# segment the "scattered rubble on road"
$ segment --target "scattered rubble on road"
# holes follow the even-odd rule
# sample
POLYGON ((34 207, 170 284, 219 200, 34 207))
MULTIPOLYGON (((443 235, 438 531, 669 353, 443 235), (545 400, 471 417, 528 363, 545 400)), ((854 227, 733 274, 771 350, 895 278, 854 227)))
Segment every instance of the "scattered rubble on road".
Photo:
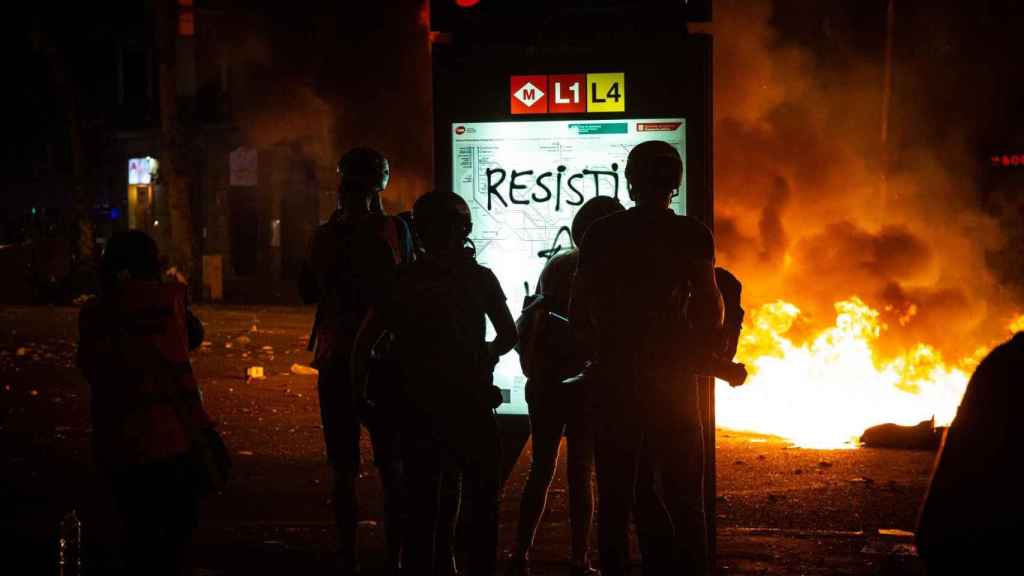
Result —
POLYGON ((314 368, 304 365, 296 363, 293 363, 291 367, 291 373, 293 374, 305 376, 313 376, 318 375, 318 370, 314 368))

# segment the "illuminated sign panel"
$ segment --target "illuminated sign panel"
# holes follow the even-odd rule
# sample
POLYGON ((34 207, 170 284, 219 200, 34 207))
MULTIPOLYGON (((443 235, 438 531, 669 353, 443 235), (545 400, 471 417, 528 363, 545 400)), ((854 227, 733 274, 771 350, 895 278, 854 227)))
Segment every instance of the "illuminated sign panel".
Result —
POLYGON ((510 83, 511 114, 543 114, 548 112, 547 103, 547 77, 543 75, 534 75, 530 76, 512 76, 510 83))
POLYGON ((552 75, 548 77, 548 91, 550 96, 549 113, 581 113, 587 111, 586 88, 586 76, 582 74, 571 74, 567 75, 552 75))
POLYGON ((623 73, 606 73, 604 74, 587 74, 588 95, 587 104, 587 112, 621 112, 625 110, 625 82, 623 73))
MULTIPOLYGON (((634 145, 647 140, 663 140, 676 147, 685 160, 685 120, 681 118, 458 123, 452 125, 453 190, 467 200, 471 208, 473 221, 472 239, 476 246, 479 263, 492 269, 500 281, 513 313, 517 314, 525 293, 524 282, 532 291, 546 260, 537 254, 549 250, 557 238, 563 247, 570 247, 569 235, 559 230, 570 225, 580 205, 596 195, 617 197, 627 207, 631 206, 624 174, 626 157, 634 145)), ((495 384, 504 390, 510 401, 500 407, 499 414, 526 414, 525 383, 517 355, 513 352, 502 358, 495 371, 495 384)), ((685 177, 679 193, 671 205, 679 213, 686 211, 685 177)))
POLYGON ((143 157, 139 158, 130 158, 128 161, 128 185, 147 185, 152 183, 153 177, 157 172, 158 166, 157 160, 151 157, 143 157))
POLYGON ((510 76, 510 113, 514 115, 529 114, 559 114, 624 112, 626 99, 625 80, 625 73, 593 73, 587 74, 533 75, 510 76))

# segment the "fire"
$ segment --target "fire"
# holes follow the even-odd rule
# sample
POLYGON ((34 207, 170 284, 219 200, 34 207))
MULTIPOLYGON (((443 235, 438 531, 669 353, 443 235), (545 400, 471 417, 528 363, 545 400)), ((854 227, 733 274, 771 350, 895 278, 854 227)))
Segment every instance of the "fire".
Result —
POLYGON ((1009 329, 1011 333, 1015 333, 1024 331, 1024 313, 1017 318, 1009 325, 1009 329))
POLYGON ((895 358, 879 361, 871 346, 886 328, 879 320, 879 313, 856 297, 835 303, 836 322, 804 343, 796 343, 787 333, 801 320, 801 311, 794 305, 781 300, 752 310, 745 326, 737 358, 746 364, 751 375, 744 387, 734 389, 720 381, 716 389, 716 415, 718 426, 781 436, 800 446, 818 448, 852 447, 862 432, 870 426, 888 422, 911 425, 934 417, 936 425, 947 425, 953 419, 971 372, 986 350, 953 364, 947 364, 939 352, 926 344, 918 344, 895 358))

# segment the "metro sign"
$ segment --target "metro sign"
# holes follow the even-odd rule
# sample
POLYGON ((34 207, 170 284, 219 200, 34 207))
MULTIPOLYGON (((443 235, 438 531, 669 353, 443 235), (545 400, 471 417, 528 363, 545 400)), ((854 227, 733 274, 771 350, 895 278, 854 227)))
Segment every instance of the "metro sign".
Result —
POLYGON ((582 74, 570 74, 568 75, 552 75, 548 77, 548 91, 552 98, 549 104, 549 113, 577 113, 586 112, 587 107, 586 96, 586 77, 582 74))
POLYGON ((535 75, 510 76, 510 113, 514 115, 527 114, 562 114, 620 112, 625 112, 625 79, 623 73, 535 75))
POLYGON ((510 85, 511 95, 511 114, 544 114, 548 112, 547 87, 547 77, 543 75, 530 75, 528 76, 512 76, 510 85))

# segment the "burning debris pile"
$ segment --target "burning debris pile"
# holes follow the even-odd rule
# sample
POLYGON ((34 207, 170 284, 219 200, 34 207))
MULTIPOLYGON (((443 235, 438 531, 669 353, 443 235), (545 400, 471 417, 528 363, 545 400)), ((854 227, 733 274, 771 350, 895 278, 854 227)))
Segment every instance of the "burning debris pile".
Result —
MULTIPOLYGON (((888 422, 911 426, 933 417, 940 427, 953 418, 971 372, 986 351, 1024 325, 1021 300, 987 264, 987 255, 1004 248, 1004 230, 978 203, 975 165, 966 126, 955 125, 947 109, 943 128, 925 104, 913 105, 899 93, 934 91, 920 71, 927 66, 910 55, 894 64, 898 80, 892 115, 900 137, 885 144, 879 136, 883 102, 884 59, 879 55, 859 56, 858 48, 842 47, 843 58, 829 59, 837 51, 815 50, 781 35, 770 3, 732 2, 716 3, 716 233, 720 261, 744 282, 748 316, 738 356, 752 371, 747 385, 736 390, 719 383, 717 409, 720 426, 780 435, 806 446, 837 447, 856 440, 867 427, 888 422)), ((821 34, 834 44, 842 44, 832 29, 824 22, 821 34)), ((904 30, 907 43, 931 31, 904 30)), ((879 12, 879 35, 885 41, 885 13, 879 12)))
POLYGON ((980 360, 980 354, 948 365, 936 349, 926 344, 918 344, 887 360, 879 359, 873 349, 882 332, 879 313, 856 298, 835 303, 835 323, 807 341, 798 342, 788 335, 801 318, 801 311, 792 304, 781 301, 761 306, 753 311, 740 344, 740 357, 754 373, 746 387, 734 389, 719 386, 717 415, 719 425, 780 435, 807 447, 838 447, 850 442, 872 425, 887 422, 913 424, 935 417, 937 424, 944 425, 951 421, 974 364, 980 360))

